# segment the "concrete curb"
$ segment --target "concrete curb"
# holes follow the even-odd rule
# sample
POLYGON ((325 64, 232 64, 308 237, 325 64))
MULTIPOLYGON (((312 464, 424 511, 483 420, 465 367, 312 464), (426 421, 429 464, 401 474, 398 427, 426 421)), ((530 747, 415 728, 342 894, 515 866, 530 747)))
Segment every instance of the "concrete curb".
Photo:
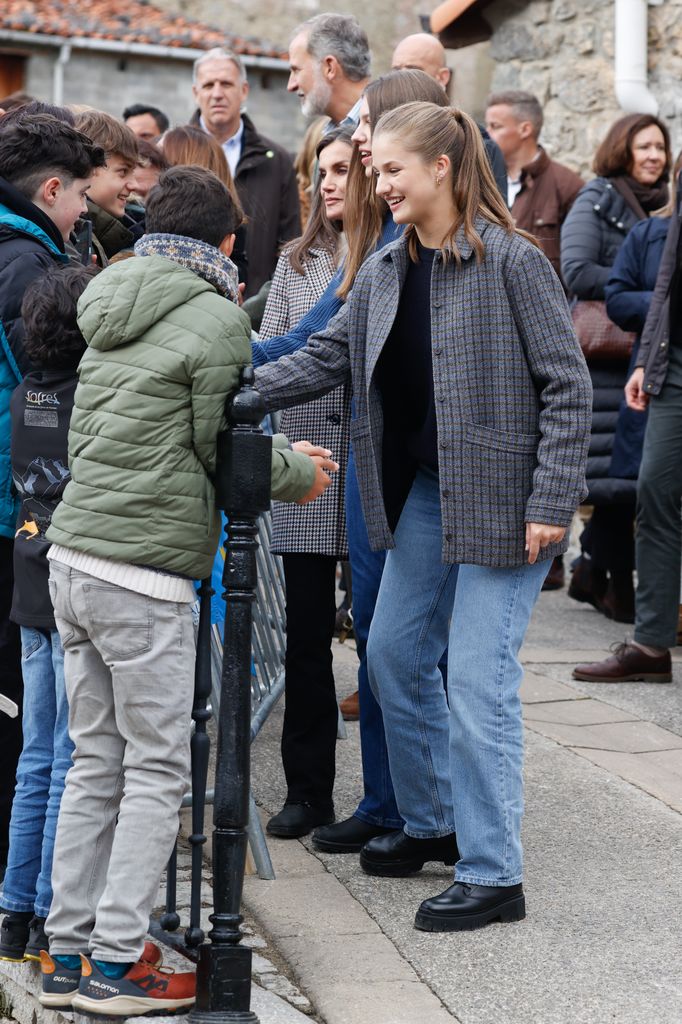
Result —
POLYGON ((454 1017, 402 956, 373 919, 337 878, 326 870, 322 862, 296 840, 271 840, 269 848, 277 878, 267 882, 253 876, 245 879, 243 903, 264 932, 270 935, 318 1012, 327 1024, 414 1024, 417 1020, 434 1024, 452 1024, 454 1017))

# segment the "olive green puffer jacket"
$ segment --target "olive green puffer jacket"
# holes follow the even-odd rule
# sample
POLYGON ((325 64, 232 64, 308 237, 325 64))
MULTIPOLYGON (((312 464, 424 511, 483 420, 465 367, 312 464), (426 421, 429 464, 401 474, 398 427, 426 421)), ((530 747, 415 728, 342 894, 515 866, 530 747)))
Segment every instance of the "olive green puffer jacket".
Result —
MULTIPOLYGON (((69 439, 70 479, 47 534, 49 540, 80 552, 127 563, 147 565, 197 578, 209 575, 221 528, 210 477, 215 468, 216 435, 224 421, 225 398, 238 386, 240 370, 251 358, 249 317, 195 273, 158 255, 132 258, 109 267, 91 282, 78 303, 78 323, 89 346, 80 365, 69 439)), ((273 444, 272 493, 282 501, 302 498, 314 482, 314 464, 307 455, 280 448, 273 444)))

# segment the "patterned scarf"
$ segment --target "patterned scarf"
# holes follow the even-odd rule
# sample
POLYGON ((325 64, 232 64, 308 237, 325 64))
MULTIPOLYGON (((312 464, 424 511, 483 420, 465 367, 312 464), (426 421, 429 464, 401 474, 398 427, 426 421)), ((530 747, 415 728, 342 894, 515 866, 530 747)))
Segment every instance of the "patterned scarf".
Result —
POLYGON ((235 303, 238 297, 238 270, 234 263, 214 246, 185 236, 167 233, 151 233, 143 236, 134 246, 136 256, 158 255, 189 269, 215 287, 218 292, 235 303))

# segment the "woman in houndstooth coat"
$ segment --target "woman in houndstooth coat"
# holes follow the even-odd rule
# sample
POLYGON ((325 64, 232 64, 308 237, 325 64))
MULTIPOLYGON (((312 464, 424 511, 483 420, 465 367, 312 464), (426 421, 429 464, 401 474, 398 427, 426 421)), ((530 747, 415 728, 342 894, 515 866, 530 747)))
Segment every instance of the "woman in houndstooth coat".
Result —
MULTIPOLYGON (((304 507, 274 502, 272 551, 283 556, 287 605, 287 646, 285 666, 285 710, 282 740, 282 756, 287 785, 287 803, 314 807, 321 824, 333 821, 332 793, 335 773, 335 748, 338 717, 331 651, 336 609, 335 594, 337 560, 348 558, 345 522, 345 482, 350 430, 350 384, 345 384, 323 397, 284 411, 280 428, 330 450, 339 467, 323 497, 304 507)), ((283 250, 275 272, 260 331, 262 340, 286 333, 310 310, 328 286, 342 257, 342 222, 346 175, 352 150, 349 132, 336 129, 325 136, 318 146, 319 173, 310 219, 303 237, 283 250)), ((287 810, 283 821, 271 820, 267 831, 288 838, 302 833, 293 829, 287 810)))

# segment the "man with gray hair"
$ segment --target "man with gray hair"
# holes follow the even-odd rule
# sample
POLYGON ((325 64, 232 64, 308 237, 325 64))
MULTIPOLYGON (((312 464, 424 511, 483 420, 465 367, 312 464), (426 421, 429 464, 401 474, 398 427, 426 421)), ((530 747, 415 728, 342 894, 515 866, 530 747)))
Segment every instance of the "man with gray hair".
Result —
POLYGON ((247 219, 245 244, 247 261, 246 298, 254 295, 273 274, 282 245, 301 234, 300 209, 296 177, 291 158, 283 147, 258 133, 253 123, 244 111, 249 89, 244 64, 238 54, 217 47, 201 55, 195 62, 193 72, 193 92, 198 108, 192 118, 192 122, 214 137, 224 150, 247 219))
POLYGON ((357 125, 361 95, 370 77, 371 58, 367 35, 353 16, 328 13, 317 15, 298 26, 294 31, 289 47, 290 75, 287 90, 298 94, 304 116, 309 117, 325 115, 331 119, 331 127, 357 125))
MULTIPOLYGON (((538 141, 543 124, 543 111, 538 99, 533 94, 518 90, 509 90, 491 95, 487 101, 486 128, 501 150, 507 167, 507 196, 512 215, 518 227, 534 235, 560 278, 560 233, 563 222, 584 182, 575 172, 550 158, 538 141)), ((563 586, 565 573, 562 557, 558 556, 553 562, 543 586, 545 590, 559 589, 563 586)))

